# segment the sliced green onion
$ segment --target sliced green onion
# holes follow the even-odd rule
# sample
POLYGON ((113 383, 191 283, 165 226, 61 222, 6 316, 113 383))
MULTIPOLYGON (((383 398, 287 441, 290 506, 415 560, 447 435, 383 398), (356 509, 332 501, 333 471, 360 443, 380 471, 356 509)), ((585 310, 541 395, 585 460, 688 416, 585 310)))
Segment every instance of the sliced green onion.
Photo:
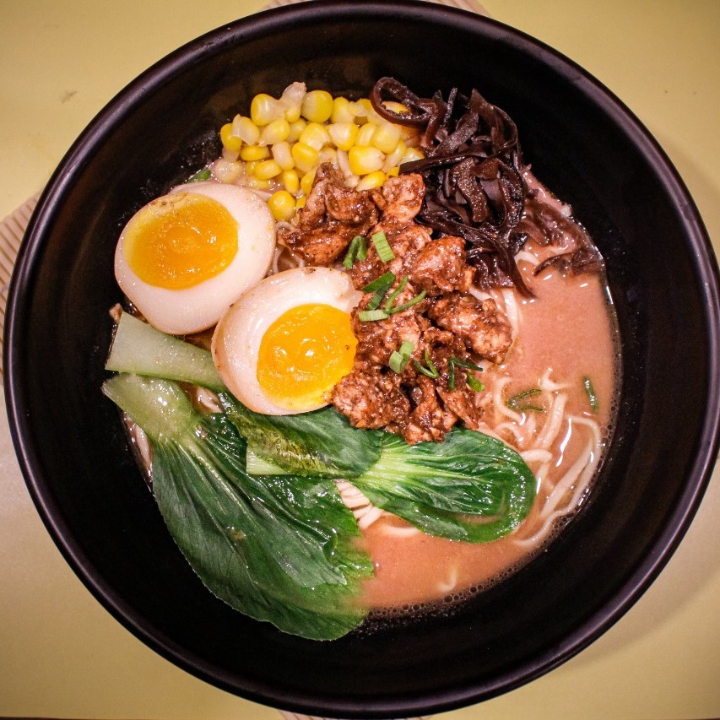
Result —
POLYGON ((343 261, 343 265, 347 270, 351 269, 356 259, 357 260, 362 261, 366 259, 367 255, 367 247, 365 237, 361 235, 357 235, 352 240, 348 248, 348 251, 343 261))
POLYGON ((414 349, 414 344, 411 342, 406 340, 401 343, 400 349, 392 353, 389 359, 389 367, 397 373, 402 373, 410 360, 410 357, 414 349))
POLYGON ((391 272, 387 272, 369 283, 362 288, 362 291, 367 293, 374 292, 383 287, 389 287, 395 280, 395 275, 391 272))
POLYGON ((480 371, 484 371, 484 369, 479 366, 464 360, 459 359, 454 356, 450 357, 450 362, 451 362, 461 367, 471 370, 480 371))
POLYGON ((401 344, 399 351, 402 355, 409 357, 412 353, 414 349, 414 345, 411 341, 405 340, 401 344))
POLYGON ((521 392, 507 400, 506 405, 510 408, 517 411, 526 411, 545 412, 545 408, 535 405, 521 403, 526 398, 541 394, 541 389, 537 388, 532 388, 521 392))
POLYGON ((204 181, 210 179, 212 175, 210 168, 204 168, 196 173, 188 179, 187 183, 194 182, 204 181))
POLYGON ((405 287, 407 285, 409 278, 407 275, 404 275, 401 280, 398 286, 388 297, 385 304, 384 308, 386 312, 390 312, 392 307, 395 300, 405 287))
POLYGON ((406 310, 420 302, 424 299, 426 295, 426 291, 424 290, 407 302, 392 308, 388 311, 390 314, 394 314, 402 312, 406 310))
POLYGON ((372 310, 366 310, 358 312, 358 317, 360 321, 364 322, 377 321, 386 319, 390 316, 384 310, 380 309, 374 309, 372 310))
POLYGON ((409 357, 404 355, 397 351, 393 351, 389 359, 389 366, 392 370, 398 374, 403 372, 409 360, 409 357))
POLYGON ((472 390, 476 392, 480 392, 485 389, 485 385, 480 381, 472 375, 468 373, 466 376, 466 380, 467 384, 472 390))
POLYGON ((591 381, 588 376, 583 376, 583 385, 588 397, 591 408, 594 413, 598 412, 599 408, 599 402, 591 381))
POLYGON ((426 365, 425 367, 421 365, 418 361, 415 361, 415 368, 423 374, 432 379, 435 379, 439 377, 439 373, 436 367, 433 363, 430 356, 428 349, 426 347, 424 354, 424 358, 426 365))
POLYGON ((448 388, 451 392, 455 390, 455 364, 451 358, 448 364, 448 388))
POLYGON ((395 255, 390 245, 384 232, 378 232, 371 236, 371 239, 375 246, 379 256, 382 261, 387 263, 394 259, 395 255))

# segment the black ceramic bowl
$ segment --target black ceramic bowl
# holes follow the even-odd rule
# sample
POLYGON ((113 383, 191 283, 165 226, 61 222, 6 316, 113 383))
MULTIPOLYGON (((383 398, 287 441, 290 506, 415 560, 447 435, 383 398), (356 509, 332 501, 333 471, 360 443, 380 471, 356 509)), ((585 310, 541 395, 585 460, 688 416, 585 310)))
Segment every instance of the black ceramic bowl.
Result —
POLYGON ((286 709, 338 717, 396 717, 441 711, 487 699, 538 677, 581 650, 617 620, 650 584, 676 548, 700 501, 717 450, 720 386, 718 275, 708 240, 691 198, 664 154, 635 118, 605 89, 569 60, 518 32, 477 16, 432 5, 350 2, 298 6, 259 15, 204 36, 154 66, 109 104, 73 146, 42 196, 19 256, 8 310, 5 367, 9 417, 23 472, 43 519, 70 564, 94 594, 125 626, 164 656, 207 681, 252 700, 286 709), (622 337, 623 381, 615 434, 590 502, 550 548, 513 577, 449 614, 322 643, 290 637, 232 611, 203 588, 174 545, 128 451, 115 409, 99 392, 111 330, 108 309, 122 297, 113 279, 113 252, 119 230, 134 211, 218 154, 217 129, 261 91, 277 95, 295 79, 339 93, 365 94, 382 75, 396 76, 424 96, 456 85, 466 92, 475 87, 516 119, 525 154, 539 178, 572 204, 605 256, 622 337))

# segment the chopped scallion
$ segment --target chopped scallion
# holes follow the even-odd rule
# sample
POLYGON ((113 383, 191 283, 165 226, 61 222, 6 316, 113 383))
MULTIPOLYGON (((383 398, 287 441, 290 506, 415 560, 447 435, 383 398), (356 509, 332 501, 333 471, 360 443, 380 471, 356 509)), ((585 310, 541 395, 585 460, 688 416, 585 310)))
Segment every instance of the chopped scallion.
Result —
POLYGON ((362 288, 362 291, 367 293, 374 292, 383 287, 389 287, 395 280, 395 275, 391 272, 387 272, 369 283, 362 288))
POLYGON ((521 412, 528 411, 545 412, 545 408, 537 405, 527 404, 523 402, 525 399, 542 393, 541 388, 532 388, 521 392, 507 400, 506 405, 511 409, 521 412))
POLYGON ((210 179, 212 175, 210 168, 204 168, 193 175, 189 178, 187 182, 196 182, 205 181, 210 179))
POLYGON ((454 356, 450 357, 450 362, 451 362, 463 368, 478 371, 483 371, 485 370, 481 367, 468 361, 459 359, 454 356))
POLYGON ((409 278, 407 275, 404 275, 401 280, 397 287, 388 297, 385 304, 384 308, 386 312, 390 312, 392 307, 395 300, 398 296, 404 289, 408 282, 409 278))
POLYGON ((348 248, 348 251, 343 262, 343 266, 347 269, 351 269, 356 259, 357 260, 362 261, 366 259, 367 255, 367 246, 365 237, 361 235, 357 235, 352 240, 348 248))
POLYGON ((426 291, 424 290, 405 303, 391 308, 388 312, 391 314, 394 314, 402 312, 406 310, 420 302, 424 299, 426 295, 426 291))
POLYGON ((390 245, 384 232, 378 232, 371 236, 371 239, 375 246, 379 256, 382 261, 387 263, 394 259, 395 255, 390 245))
POLYGON ((399 352, 403 355, 409 357, 412 353, 414 349, 414 344, 410 341, 406 340, 401 343, 399 352))
POLYGON ((431 379, 435 379, 439 377, 439 373, 436 367, 433 363, 430 356, 428 349, 426 347, 424 354, 424 358, 426 366, 421 365, 418 361, 415 361, 415 366, 417 370, 431 379))
POLYGON ((598 412, 599 404, 597 396, 595 392, 591 381, 588 376, 583 376, 583 385, 588 397, 591 408, 593 413, 598 412))
POLYGON ((358 317, 360 321, 365 322, 377 321, 386 319, 390 316, 384 310, 380 309, 373 309, 371 310, 366 310, 358 312, 358 317))
POLYGON ((404 355, 397 351, 393 351, 389 359, 389 366, 394 372, 398 373, 402 373, 406 366, 409 360, 409 357, 404 355))
POLYGON ((480 392, 485 389, 485 385, 480 381, 472 375, 468 373, 466 376, 466 380, 467 384, 472 390, 476 392, 480 392))

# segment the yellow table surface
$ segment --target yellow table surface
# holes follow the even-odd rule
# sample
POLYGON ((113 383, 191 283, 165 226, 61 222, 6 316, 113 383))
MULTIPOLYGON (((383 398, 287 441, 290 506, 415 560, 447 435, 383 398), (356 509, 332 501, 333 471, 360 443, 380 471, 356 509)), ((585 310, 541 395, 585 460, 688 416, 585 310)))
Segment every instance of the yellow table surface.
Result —
MULTIPOLYGON (((4 412, 0 410, 0 717, 225 719, 278 720, 278 711, 229 695, 185 673, 140 643, 99 605, 64 562, 41 523, 22 480, 10 444, 4 412)), ((157 59, 199 34, 261 9, 266 0, 159 1, 137 0, 0 0, 0 219, 41 188, 74 138, 115 93, 157 59)), ((440 720, 579 718, 585 720, 718 718, 720 712, 720 473, 718 467, 693 525, 665 571, 634 607, 598 641, 555 671, 513 692, 478 706, 436 716, 440 720)), ((537 37, 572 58, 612 89, 644 122, 673 160, 698 204, 718 252, 720 240, 720 1, 486 0, 482 3, 492 17, 537 37)))

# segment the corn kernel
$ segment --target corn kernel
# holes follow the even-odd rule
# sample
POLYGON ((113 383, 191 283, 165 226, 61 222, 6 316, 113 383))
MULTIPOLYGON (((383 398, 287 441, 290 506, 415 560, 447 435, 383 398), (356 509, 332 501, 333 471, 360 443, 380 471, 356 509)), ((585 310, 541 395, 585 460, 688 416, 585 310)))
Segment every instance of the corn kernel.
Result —
POLYGON ((254 174, 259 161, 250 161, 245 163, 245 171, 248 176, 254 174))
POLYGON ((236 115, 233 121, 233 130, 232 134, 240 138, 246 144, 252 145, 257 144, 260 134, 260 130, 249 117, 238 115, 236 115))
POLYGON ((251 109, 250 116, 253 122, 258 126, 264 126, 277 119, 284 117, 284 108, 278 100, 265 93, 260 93, 254 97, 251 103, 251 109))
POLYGON ((386 154, 392 153, 396 148, 401 138, 401 130, 400 126, 387 122, 383 122, 373 134, 371 144, 376 147, 386 154))
POLYGON ((221 155, 224 160, 230 161, 234 161, 238 160, 239 156, 239 151, 231 151, 227 149, 224 145, 222 149, 221 155))
POLYGON ((311 171, 304 175, 300 182, 300 188, 305 195, 309 195, 312 189, 315 178, 315 172, 311 171))
POLYGON ((323 123, 327 121, 331 116, 334 105, 332 95, 328 92, 324 90, 314 90, 307 93, 304 98, 302 104, 301 115, 310 122, 323 123))
POLYGON ((385 101, 381 104, 388 110, 397 114, 402 114, 408 112, 408 108, 403 104, 399 102, 393 101, 385 101))
POLYGON ((333 102, 333 109, 330 119, 332 123, 354 123, 355 117, 355 110, 354 103, 351 103, 347 98, 341 97, 336 97, 333 102))
POLYGON ((372 172, 364 176, 357 184, 356 189, 359 191, 367 190, 383 186, 386 179, 386 174, 379 170, 378 171, 372 172))
POLYGON ((361 146, 370 146, 374 135, 378 129, 377 125, 371 122, 368 122, 359 129, 356 141, 356 145, 361 146))
POLYGON ((299 210, 303 208, 305 206, 307 198, 304 196, 301 197, 296 200, 296 209, 299 210))
POLYGON ((245 161, 256 161, 268 158, 270 154, 269 148, 265 146, 250 145, 246 145, 241 148, 240 155, 241 159, 245 161))
POLYGON ((268 200, 268 206, 273 217, 277 221, 289 221, 294 215, 296 210, 295 203, 295 199, 290 193, 285 190, 281 190, 274 193, 268 200))
POLYGON ((253 176, 248 178, 246 182, 246 186, 256 190, 266 191, 270 189, 272 185, 271 180, 262 180, 257 178, 253 176))
POLYGON ((298 142, 293 145, 291 149, 291 153, 297 168, 300 172, 306 173, 312 171, 318 163, 318 151, 314 148, 302 142, 298 142))
POLYGON ((291 152, 291 147, 287 141, 277 143, 272 146, 271 151, 273 158, 283 170, 292 170, 294 167, 294 161, 291 152))
POLYGON ((337 148, 344 151, 348 151, 356 142, 358 133, 358 126, 351 122, 336 122, 326 126, 332 141, 337 148))
POLYGON ((285 141, 290 133, 290 125, 286 119, 283 118, 274 120, 264 127, 261 132, 258 144, 263 145, 272 145, 279 142, 285 141))
POLYGON ((224 147, 232 152, 236 152, 240 150, 242 146, 242 139, 233 135, 233 123, 225 123, 220 130, 220 135, 221 141, 224 147))
POLYGON ((242 165, 237 162, 231 162, 223 160, 217 160, 212 168, 213 174, 220 182, 227 183, 233 183, 240 175, 242 171, 242 165))
POLYGON ((257 163, 254 173, 255 177, 261 180, 268 180, 281 174, 282 169, 278 163, 273 159, 269 159, 257 163))
POLYGON ((287 170, 282 173, 281 178, 283 185, 288 192, 293 195, 298 195, 300 188, 300 180, 297 171, 293 170, 287 170))
POLYGON ((407 150, 407 146, 403 140, 399 140, 394 150, 390 154, 386 155, 386 159, 382 170, 386 172, 391 168, 398 165, 404 156, 407 150))
POLYGON ((349 150, 348 155, 349 166, 351 171, 356 175, 365 175, 381 169, 384 162, 384 154, 378 148, 357 145, 349 150))
POLYGON ((300 135, 299 142, 306 144, 318 151, 331 142, 331 137, 326 127, 318 123, 310 122, 300 135))
POLYGON ((395 177, 399 176, 399 166, 395 165, 397 166, 392 167, 387 171, 386 175, 388 178, 391 177, 395 177))
POLYGON ((284 118, 290 123, 297 121, 300 117, 302 102, 306 93, 306 87, 304 83, 300 82, 295 82, 284 89, 279 103, 284 107, 284 118))
POLYGON ((299 119, 290 123, 290 132, 287 138, 286 137, 287 142, 291 143, 297 142, 301 134, 307 126, 307 123, 304 119, 300 118, 299 119))
POLYGON ((413 147, 409 147, 406 151, 401 160, 400 164, 407 162, 424 159, 424 153, 418 148, 413 147))
POLYGON ((318 164, 329 163, 337 167, 337 150, 330 146, 325 146, 319 153, 318 164))
POLYGON ((359 118, 365 118, 368 122, 372 122, 377 125, 384 121, 377 113, 373 107, 371 101, 367 98, 362 98, 356 102, 356 113, 359 118))

